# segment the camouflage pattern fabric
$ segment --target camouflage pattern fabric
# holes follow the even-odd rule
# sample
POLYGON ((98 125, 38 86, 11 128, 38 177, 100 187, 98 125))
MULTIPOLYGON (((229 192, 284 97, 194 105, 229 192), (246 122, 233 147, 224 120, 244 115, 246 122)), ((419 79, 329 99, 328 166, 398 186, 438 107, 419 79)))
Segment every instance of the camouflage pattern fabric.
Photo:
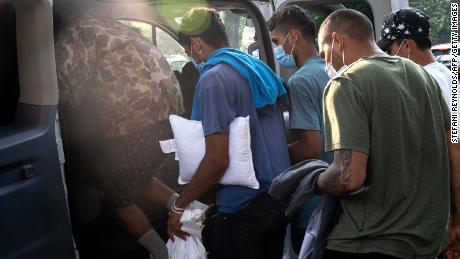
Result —
POLYGON ((179 85, 168 64, 158 49, 138 31, 126 25, 111 19, 99 19, 88 17, 84 17, 76 20, 58 35, 56 43, 56 57, 60 97, 60 103, 68 105, 72 108, 85 104, 85 97, 97 98, 96 108, 95 112, 100 114, 99 119, 103 128, 104 136, 110 137, 121 136, 151 125, 168 118, 169 114, 179 114, 183 112, 182 97, 179 85))
POLYGON ((56 62, 60 97, 59 108, 63 128, 66 159, 71 162, 66 166, 66 172, 72 185, 79 182, 94 184, 104 193, 105 200, 114 208, 125 207, 135 203, 144 190, 152 176, 165 157, 161 152, 158 141, 173 137, 168 120, 169 114, 183 114, 183 105, 180 87, 168 64, 158 49, 137 30, 112 19, 83 17, 74 21, 57 36, 55 45, 56 49, 56 62))

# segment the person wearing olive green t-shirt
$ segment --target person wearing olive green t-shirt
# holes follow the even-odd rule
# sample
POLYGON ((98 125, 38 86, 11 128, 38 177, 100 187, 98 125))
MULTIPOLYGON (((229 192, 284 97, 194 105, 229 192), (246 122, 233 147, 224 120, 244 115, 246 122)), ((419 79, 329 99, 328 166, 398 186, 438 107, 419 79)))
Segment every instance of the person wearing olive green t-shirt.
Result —
POLYGON ((326 71, 332 78, 326 87, 323 99, 325 151, 334 151, 334 161, 328 169, 318 177, 317 192, 339 196, 343 210, 337 223, 329 234, 324 258, 435 258, 447 244, 447 228, 450 205, 449 188, 449 164, 448 143, 450 114, 436 81, 422 68, 409 60, 397 57, 392 57, 381 51, 374 41, 372 24, 366 16, 354 10, 344 9, 333 12, 321 25, 318 42, 321 55, 326 60, 326 71))

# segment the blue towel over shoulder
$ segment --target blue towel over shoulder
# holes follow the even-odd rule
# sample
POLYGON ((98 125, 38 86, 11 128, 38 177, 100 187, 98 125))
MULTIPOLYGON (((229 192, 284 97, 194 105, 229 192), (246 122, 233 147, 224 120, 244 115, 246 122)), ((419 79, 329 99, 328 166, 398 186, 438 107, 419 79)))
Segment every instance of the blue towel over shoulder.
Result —
MULTIPOLYGON (((282 79, 272 71, 268 65, 252 56, 233 48, 222 48, 213 52, 204 65, 200 73, 203 74, 210 69, 220 63, 225 63, 229 65, 239 73, 243 78, 247 80, 252 93, 252 98, 257 109, 275 103, 277 98, 286 94, 282 79)), ((194 120, 201 120, 200 95, 200 87, 198 83, 194 94, 192 112, 191 118, 194 120)))

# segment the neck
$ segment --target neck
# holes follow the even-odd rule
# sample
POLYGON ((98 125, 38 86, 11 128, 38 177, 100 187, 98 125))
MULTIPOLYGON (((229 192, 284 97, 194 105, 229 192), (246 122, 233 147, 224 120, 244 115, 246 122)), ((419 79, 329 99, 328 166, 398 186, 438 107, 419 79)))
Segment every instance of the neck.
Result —
POLYGON ((430 49, 426 49, 428 50, 415 50, 413 54, 413 55, 410 56, 410 59, 414 62, 422 66, 424 66, 432 63, 435 62, 435 59, 430 49))
POLYGON ((296 64, 299 66, 297 67, 301 67, 305 62, 313 57, 318 55, 318 53, 316 49, 312 44, 304 43, 302 44, 298 44, 298 46, 296 48, 295 58, 296 64))
POLYGON ((216 48, 208 46, 205 48, 203 48, 202 53, 204 61, 205 63, 209 57, 210 57, 213 52, 221 48, 216 48))
MULTIPOLYGON (((346 64, 348 65, 354 62, 360 58, 363 57, 369 57, 377 55, 388 55, 380 49, 375 43, 371 43, 367 44, 357 43, 358 44, 354 44, 352 49, 348 50, 352 55, 350 58, 350 60, 346 60, 346 64)), ((345 47, 345 51, 347 51, 347 49, 345 47)))

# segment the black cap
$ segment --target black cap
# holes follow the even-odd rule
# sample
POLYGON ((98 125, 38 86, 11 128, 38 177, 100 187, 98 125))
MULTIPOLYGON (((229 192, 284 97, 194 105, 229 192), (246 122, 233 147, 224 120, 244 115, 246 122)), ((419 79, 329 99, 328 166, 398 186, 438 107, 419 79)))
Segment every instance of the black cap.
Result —
POLYGON ((384 22, 382 26, 380 40, 376 43, 382 50, 386 51, 388 47, 394 40, 403 39, 425 38, 429 38, 430 32, 430 25, 429 18, 423 11, 413 8, 404 8, 397 11, 387 14, 384 18, 384 22))

